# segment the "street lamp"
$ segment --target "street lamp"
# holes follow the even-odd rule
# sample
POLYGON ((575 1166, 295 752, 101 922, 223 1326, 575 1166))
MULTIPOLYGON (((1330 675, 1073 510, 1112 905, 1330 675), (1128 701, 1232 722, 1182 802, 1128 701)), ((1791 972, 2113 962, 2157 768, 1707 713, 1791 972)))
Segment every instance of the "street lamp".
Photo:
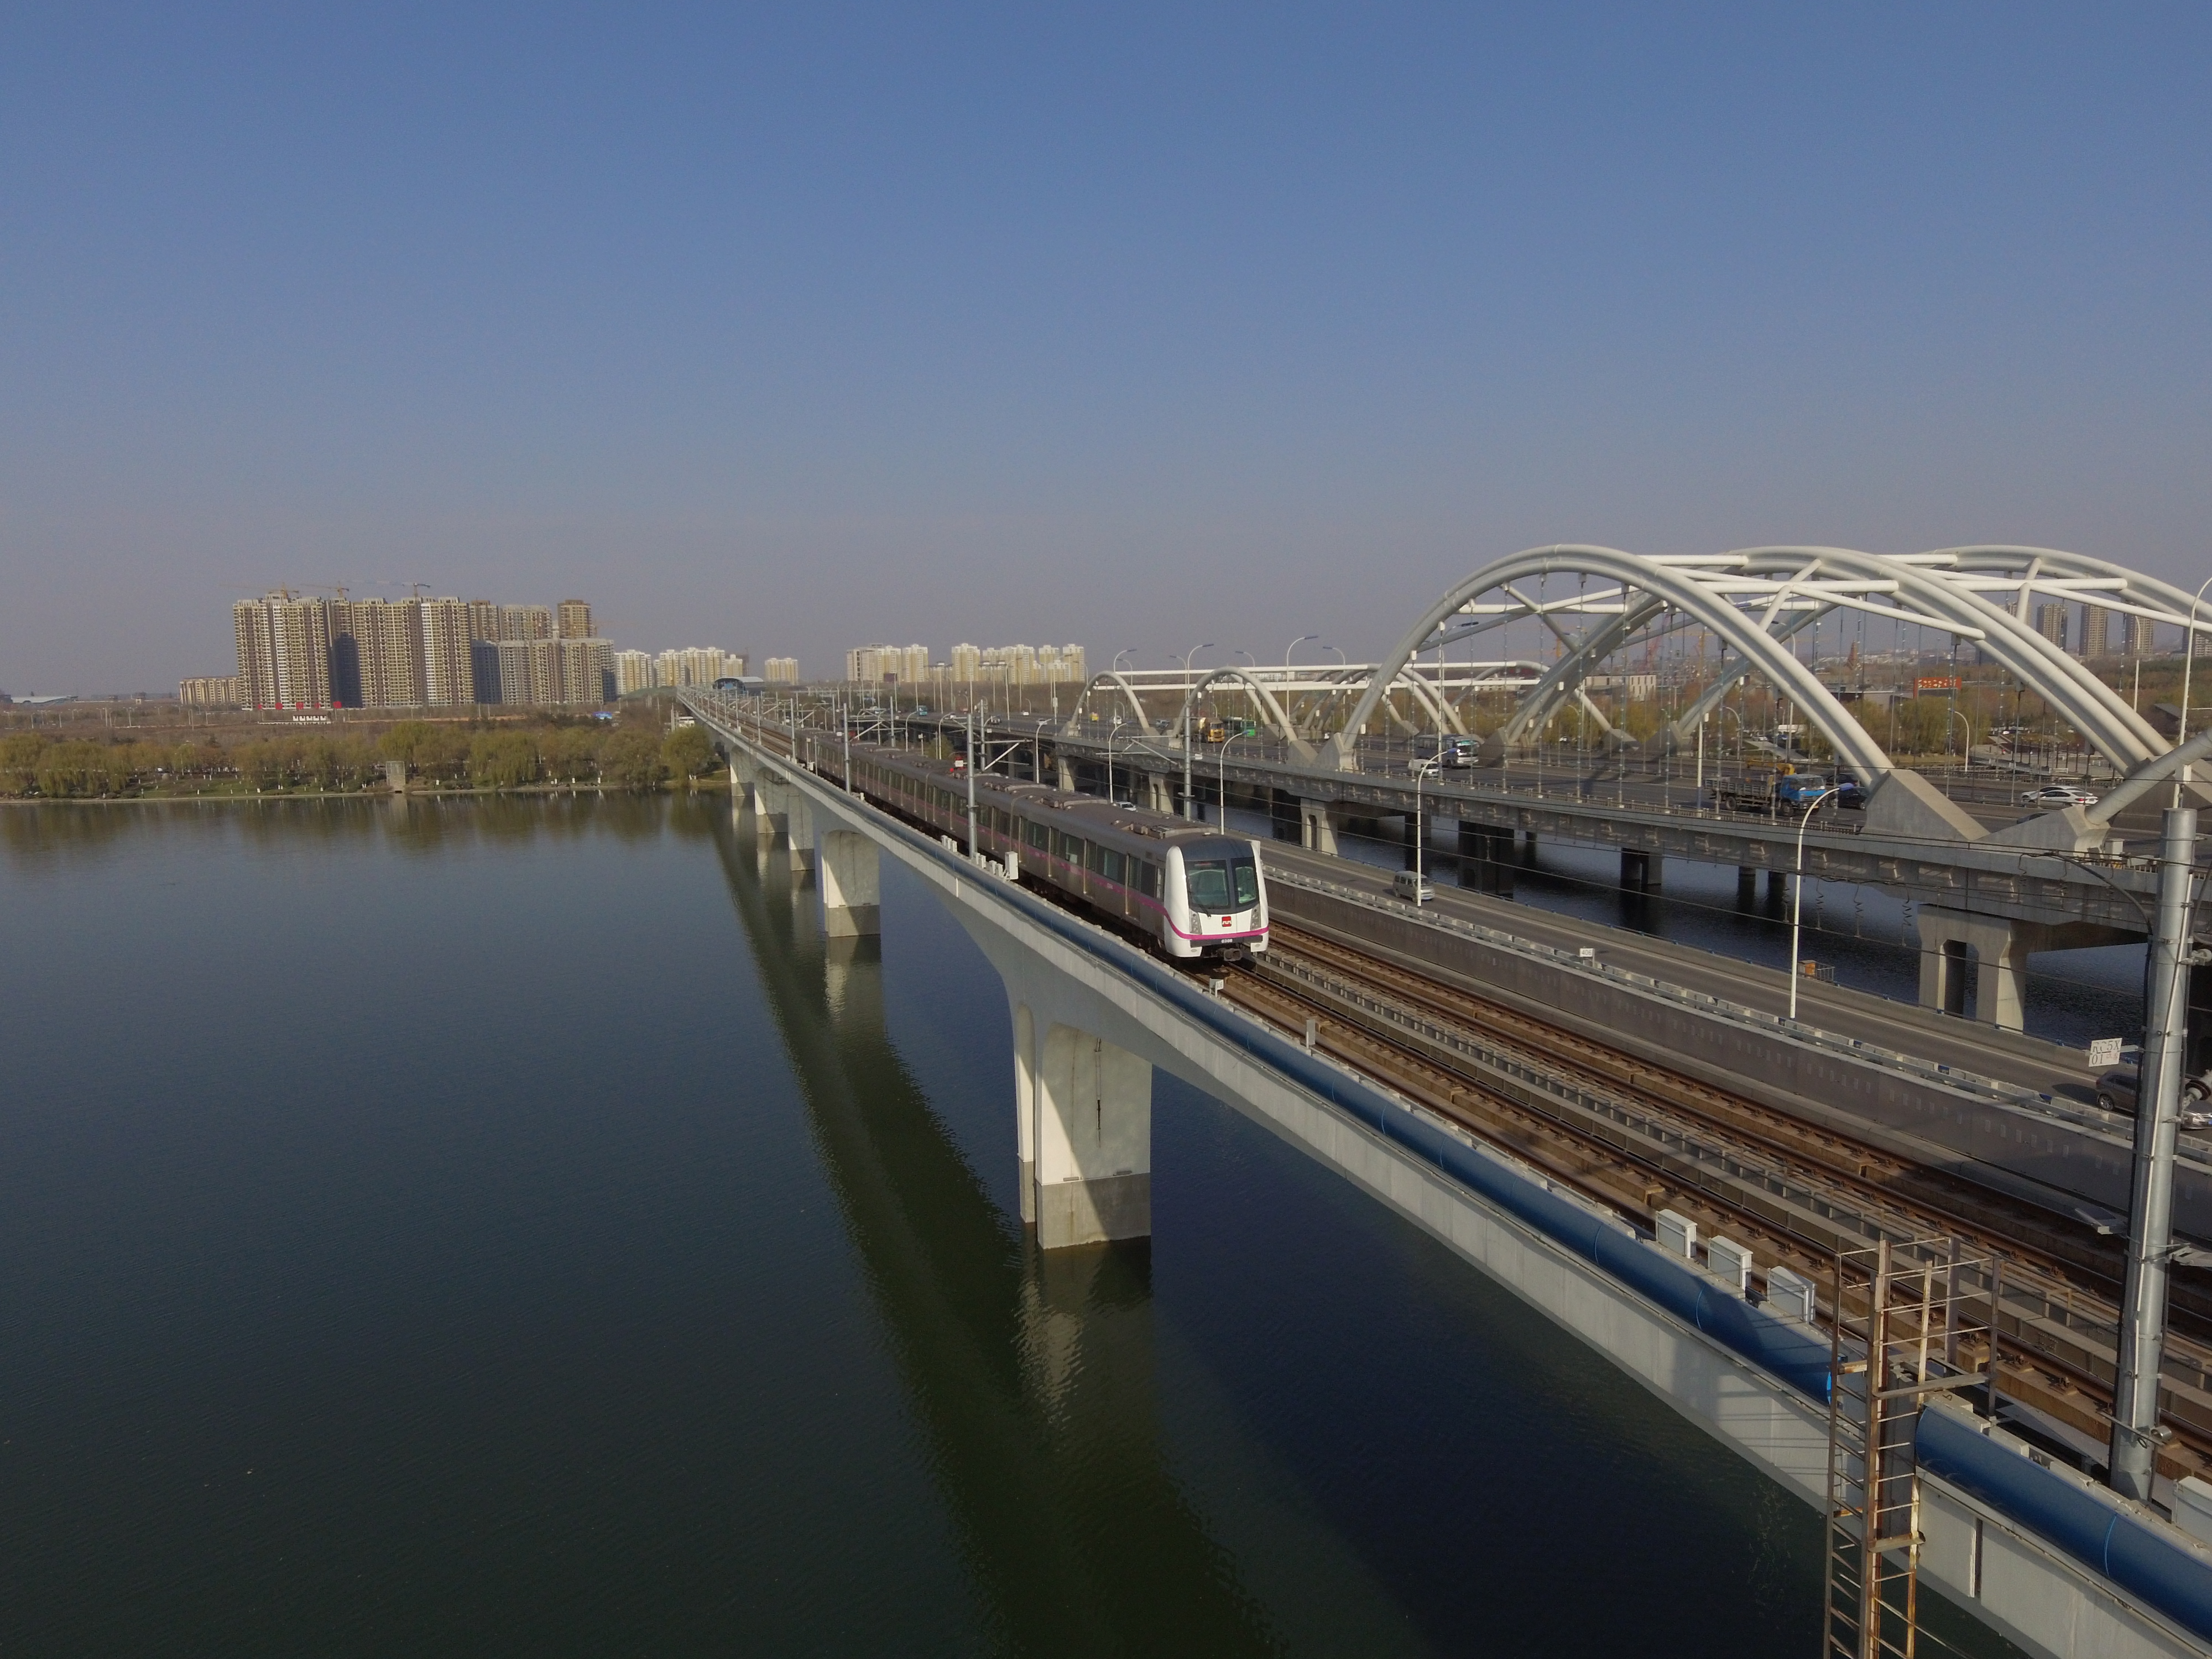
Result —
POLYGON ((1121 659, 1126 656, 1132 658, 1132 665, 1133 669, 1133 647, 1125 647, 1116 653, 1109 666, 1109 672, 1118 672, 1121 659))
POLYGON ((1798 1011, 1799 958, 1803 872, 1803 842, 1809 819, 1823 801, 1840 792, 1841 786, 1832 786, 1820 792, 1806 807, 1796 840, 1796 874, 1793 890, 1790 977, 1789 1018, 1795 1022, 1798 1011))
POLYGON ((1220 805, 1220 828, 1227 830, 1225 778, 1226 757, 1231 744, 1247 734, 1240 732, 1233 735, 1224 735, 1218 758, 1218 799, 1220 805))
POLYGON ((1186 698, 1183 712, 1182 748, 1184 759, 1183 816, 1187 818, 1194 818, 1193 797, 1191 732, 1192 688, 1190 683, 1193 660, 1198 650, 1213 648, 1214 642, 1203 642, 1185 653, 1186 698))
POLYGON ((1425 882, 1425 828, 1421 810, 1421 784, 1424 777, 1436 769, 1439 763, 1436 758, 1425 760, 1415 759, 1411 769, 1414 787, 1413 835, 1415 855, 1413 902, 1418 908, 1422 904, 1425 882))
POLYGON ((1291 665, 1291 656, 1297 645, 1309 641, 1319 639, 1317 635, 1310 633, 1302 635, 1292 640, 1285 649, 1284 659, 1284 667, 1288 668, 1291 665))
POLYGON ((1051 723, 1048 719, 1036 721, 1036 727, 1033 734, 1033 780, 1040 785, 1043 782, 1042 769, 1041 732, 1046 726, 1051 723))
POLYGON ((1124 721, 1117 711, 1107 732, 1108 784, 1108 799, 1110 805, 1117 800, 1114 759, 1114 742, 1115 734, 1124 721))

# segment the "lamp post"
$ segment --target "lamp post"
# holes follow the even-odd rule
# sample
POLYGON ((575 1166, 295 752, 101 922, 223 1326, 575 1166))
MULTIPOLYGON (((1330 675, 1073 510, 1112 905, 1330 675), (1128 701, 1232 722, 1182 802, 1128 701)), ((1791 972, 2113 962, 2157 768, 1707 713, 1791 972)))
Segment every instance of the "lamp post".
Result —
POLYGON ((1804 837, 1811 817, 1823 801, 1840 792, 1840 786, 1833 786, 1820 792, 1806 808, 1796 840, 1796 870, 1792 904, 1789 1006, 1788 1016, 1794 1022, 1798 1014, 1799 951, 1800 948, 1804 837))
MULTIPOLYGON (((2207 578, 2194 596, 2184 638, 2185 669, 2176 747, 2187 738, 2191 678, 2196 647, 2196 623, 2197 609, 2201 606, 2206 586, 2212 586, 2212 578, 2207 578)), ((2185 790, 2190 781, 2190 765, 2185 763, 2176 775, 2172 801, 2173 807, 2179 808, 2184 805, 2185 790)))
POLYGON ((1117 711, 1107 732, 1108 785, 1108 799, 1110 805, 1117 800, 1114 758, 1114 743, 1115 735, 1123 721, 1117 711))
POLYGON ((1413 902, 1418 908, 1424 902, 1425 835, 1425 828, 1421 808, 1421 785, 1423 778, 1437 768, 1437 760, 1432 758, 1425 760, 1415 759, 1411 769, 1414 785, 1413 835, 1415 856, 1413 902))
POLYGON ((1033 736, 1033 780, 1039 784, 1042 785, 1041 738, 1042 730, 1049 723, 1049 720, 1038 720, 1033 736))
POLYGON ((1283 661, 1285 668, 1291 666, 1291 656, 1297 645, 1309 641, 1319 639, 1317 635, 1310 633, 1299 635, 1293 639, 1286 647, 1283 661))
POLYGON ((1225 779, 1226 757, 1231 744, 1248 734, 1240 732, 1233 736, 1225 735, 1218 756, 1218 799, 1220 805, 1220 828, 1227 830, 1225 779))
POLYGON ((1183 795, 1183 814, 1186 818, 1194 818, 1193 792, 1191 733, 1192 688, 1190 683, 1193 660, 1198 650, 1213 648, 1213 642, 1205 642, 1194 647, 1186 653, 1185 669, 1186 681, 1186 697, 1183 713, 1182 747, 1184 758, 1183 795))

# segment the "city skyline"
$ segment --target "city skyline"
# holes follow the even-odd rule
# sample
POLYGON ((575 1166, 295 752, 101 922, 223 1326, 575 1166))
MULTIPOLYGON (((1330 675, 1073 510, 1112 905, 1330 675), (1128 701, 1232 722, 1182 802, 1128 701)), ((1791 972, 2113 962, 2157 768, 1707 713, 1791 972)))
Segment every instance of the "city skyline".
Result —
POLYGON ((564 15, 519 54, 490 16, 204 11, 102 21, 64 8, 15 21, 0 64, 10 391, 0 460, 0 685, 22 691, 162 690, 222 664, 227 641, 197 597, 298 580, 368 593, 557 591, 606 596, 600 629, 621 640, 714 637, 828 668, 856 638, 1083 636, 1157 664, 1212 638, 1269 657, 1302 632, 1373 657, 1427 598, 1495 556, 1559 540, 1662 554, 1799 541, 1901 551, 1981 540, 2071 547, 2196 586, 2212 513, 2208 117, 2212 22, 2201 10, 1662 14, 1630 7, 1198 14, 1158 9, 1028 19, 861 7, 856 16, 564 15))

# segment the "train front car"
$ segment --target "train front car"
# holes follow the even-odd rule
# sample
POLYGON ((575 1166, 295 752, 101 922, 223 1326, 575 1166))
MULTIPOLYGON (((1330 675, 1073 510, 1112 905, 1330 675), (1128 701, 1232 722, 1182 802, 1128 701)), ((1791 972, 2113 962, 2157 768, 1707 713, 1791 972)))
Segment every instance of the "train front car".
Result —
POLYGON ((1171 955, 1184 958, 1206 957, 1238 962, 1267 948, 1268 921, 1265 881, 1255 842, 1221 836, 1179 839, 1169 852, 1165 904, 1168 929, 1162 942, 1171 955))

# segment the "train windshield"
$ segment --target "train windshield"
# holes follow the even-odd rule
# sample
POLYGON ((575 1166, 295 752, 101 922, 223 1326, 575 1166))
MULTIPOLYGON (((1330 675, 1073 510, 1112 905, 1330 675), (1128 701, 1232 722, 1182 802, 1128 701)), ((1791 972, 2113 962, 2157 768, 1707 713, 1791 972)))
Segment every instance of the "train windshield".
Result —
POLYGON ((1250 857, 1186 860, 1188 899, 1193 910, 1216 911, 1250 908, 1258 902, 1259 886, 1256 864, 1250 857))

